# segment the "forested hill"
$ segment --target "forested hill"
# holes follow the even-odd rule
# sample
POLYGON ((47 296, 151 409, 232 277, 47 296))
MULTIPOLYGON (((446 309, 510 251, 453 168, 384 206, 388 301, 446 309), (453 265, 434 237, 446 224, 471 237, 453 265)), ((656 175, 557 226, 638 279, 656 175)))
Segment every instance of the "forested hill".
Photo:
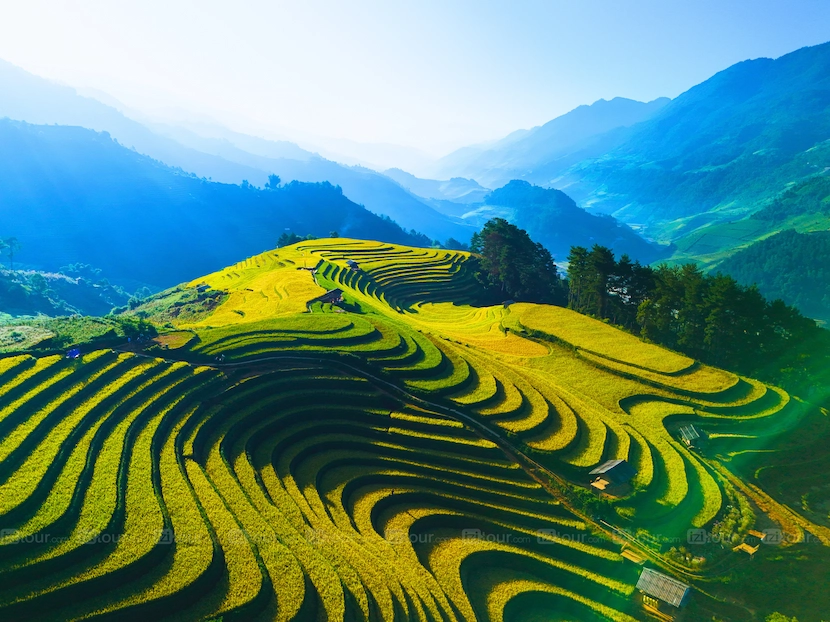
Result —
POLYGON ((484 207, 479 209, 482 215, 502 217, 524 229, 537 241, 541 243, 559 259, 564 259, 571 246, 601 244, 612 248, 620 254, 627 254, 642 261, 649 262, 659 258, 664 249, 648 242, 628 226, 609 216, 594 215, 581 208, 566 194, 558 190, 534 186, 525 181, 514 180, 485 197, 484 207))
POLYGON ((779 298, 792 305, 808 316, 830 322, 830 232, 799 233, 793 230, 787 230, 755 244, 735 254, 720 265, 719 269, 745 285, 757 284, 760 291, 769 299, 779 298))
POLYGON ((51 270, 79 261, 104 269, 103 276, 115 281, 137 282, 161 287, 169 286, 275 246, 280 235, 288 230, 301 235, 326 236, 330 233, 412 244, 415 239, 389 220, 382 219, 344 197, 338 186, 296 183, 269 190, 205 181, 122 147, 107 134, 75 127, 35 125, 0 119, 0 197, 2 213, 0 237, 17 237, 22 247, 17 257, 21 265, 51 270))

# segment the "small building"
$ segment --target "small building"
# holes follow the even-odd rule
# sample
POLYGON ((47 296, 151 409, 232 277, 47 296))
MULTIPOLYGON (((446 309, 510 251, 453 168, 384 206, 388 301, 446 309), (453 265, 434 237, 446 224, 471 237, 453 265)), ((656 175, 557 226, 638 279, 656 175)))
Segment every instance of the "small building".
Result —
POLYGON ((508 308, 511 305, 515 303, 515 301, 511 299, 509 299, 502 302, 504 308, 508 308))
POLYGON ((644 601, 646 596, 676 608, 680 608, 686 605, 691 594, 691 587, 665 574, 649 568, 643 568, 636 587, 644 596, 644 601))
POLYGON ((689 448, 700 448, 705 444, 708 437, 705 432, 694 425, 690 424, 679 427, 678 436, 681 442, 689 448))
POLYGON ((745 542, 733 547, 733 552, 743 552, 747 553, 751 557, 753 557, 760 547, 760 545, 751 546, 751 545, 745 542))
POLYGON ((69 359, 77 359, 81 356, 81 352, 80 348, 72 348, 66 352, 66 358, 69 359))
POLYGON ((196 289, 197 293, 203 293, 209 290, 210 289, 210 285, 203 283, 198 285, 197 284, 196 289))
POLYGON ((320 303, 337 304, 343 302, 343 292, 340 288, 335 288, 315 298, 310 300, 306 303, 307 309, 310 309, 311 305, 318 302, 320 303))
POLYGON ((354 271, 358 271, 360 269, 359 266, 354 260, 349 259, 345 261, 347 262, 346 263, 349 268, 354 271))
POLYGON ((607 461, 598 467, 590 471, 590 476, 595 476, 591 482, 591 486, 600 491, 607 492, 610 494, 621 489, 626 485, 636 476, 637 472, 626 460, 617 459, 607 461))

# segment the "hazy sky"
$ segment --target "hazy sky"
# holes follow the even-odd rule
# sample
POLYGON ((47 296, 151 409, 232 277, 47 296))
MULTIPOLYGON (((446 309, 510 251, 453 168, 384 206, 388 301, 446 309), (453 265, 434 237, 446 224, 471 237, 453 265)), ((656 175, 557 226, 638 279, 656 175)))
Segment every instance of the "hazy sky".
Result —
POLYGON ((310 134, 368 142, 386 142, 414 146, 436 152, 466 143, 500 137, 516 129, 538 125, 578 105, 618 95, 643 100, 676 95, 736 61, 762 56, 778 56, 803 46, 830 41, 830 3, 826 0, 552 0, 536 2, 379 1, 169 0, 0 0, 0 57, 36 74, 75 86, 102 90, 144 112, 175 107, 211 117, 238 129, 263 134, 310 134))

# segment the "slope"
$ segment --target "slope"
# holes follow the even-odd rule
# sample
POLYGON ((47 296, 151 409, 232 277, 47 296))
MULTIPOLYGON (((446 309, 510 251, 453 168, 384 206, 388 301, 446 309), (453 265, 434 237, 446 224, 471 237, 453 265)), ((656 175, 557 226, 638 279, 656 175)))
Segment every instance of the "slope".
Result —
POLYGON ((783 191, 789 184, 822 171, 828 162, 830 131, 830 43, 798 50, 774 60, 765 58, 738 63, 682 94, 652 118, 635 127, 624 143, 598 158, 589 159, 574 167, 565 177, 575 185, 568 188, 579 198, 590 198, 592 207, 616 215, 627 222, 649 222, 667 238, 673 238, 709 222, 729 220, 754 210, 783 191), (671 221, 685 217, 685 229, 671 221))
POLYGON ((765 296, 772 299, 780 299, 795 306, 806 315, 826 322, 830 321, 830 231, 802 234, 792 230, 787 230, 756 243, 730 257, 718 265, 718 270, 730 275, 740 282, 747 285, 756 284, 765 296))
POLYGON ((300 234, 326 235, 331 231, 404 242, 411 238, 393 223, 384 220, 346 199, 338 188, 328 185, 291 184, 276 190, 261 191, 255 188, 214 183, 188 175, 121 146, 107 135, 79 128, 55 126, 36 126, 4 119, 0 126, 0 194, 3 198, 3 237, 15 236, 22 242, 21 261, 51 270, 80 261, 105 269, 105 277, 165 287, 228 263, 234 257, 272 247, 287 228, 300 234))
POLYGON ((634 125, 654 115, 670 101, 665 97, 646 103, 618 97, 608 101, 602 99, 590 105, 583 105, 540 126, 527 130, 520 130, 493 144, 463 148, 444 157, 435 166, 436 172, 446 175, 471 177, 490 188, 502 185, 513 179, 524 179, 545 185, 552 182, 561 172, 590 153, 601 153, 618 142, 618 130, 634 125))
POLYGON ((346 196, 375 213, 389 216, 408 229, 415 229, 442 241, 451 236, 467 241, 472 234, 471 230, 435 211, 384 176, 360 167, 345 167, 301 149, 292 143, 269 141, 224 130, 218 136, 204 136, 184 128, 154 125, 155 131, 94 99, 79 96, 74 89, 44 80, 0 60, 0 116, 36 124, 72 125, 107 132, 124 145, 173 167, 223 183, 240 184, 244 179, 256 186, 264 186, 270 173, 276 173, 285 181, 328 182, 342 187, 346 196))
POLYGON ((90 351, 77 361, 23 355, 0 360, 0 393, 11 406, 0 412, 2 475, 0 512, 7 527, 0 540, 0 611, 5 619, 98 617, 103 619, 348 620, 521 620, 538 605, 538 597, 570 619, 628 622, 644 618, 633 597, 638 568, 623 559, 620 546, 632 547, 661 569, 701 586, 687 614, 749 621, 748 609, 708 597, 707 562, 718 576, 719 545, 697 551, 712 560, 685 565, 655 543, 715 523, 721 536, 740 542, 753 519, 752 499, 774 515, 794 540, 809 531, 825 541, 828 530, 783 507, 759 487, 745 457, 771 451, 781 434, 814 415, 781 390, 702 365, 566 309, 528 304, 480 308, 467 253, 331 238, 308 242, 258 255, 188 284, 184 290, 225 292, 220 304, 201 317, 170 314, 183 290, 160 294, 135 313, 177 324, 177 331, 119 349, 90 351), (593 466, 609 458, 626 458, 638 471, 631 491, 599 504, 580 494, 593 466), (711 451, 692 451, 675 439, 679 423, 693 422, 710 433, 711 451), (314 301, 319 294, 336 285, 344 292, 342 308, 314 301))
POLYGON ((464 218, 480 225, 489 218, 501 217, 526 230, 558 258, 564 260, 572 246, 591 247, 594 243, 613 248, 618 254, 626 254, 646 263, 665 255, 666 250, 648 242, 630 227, 609 216, 592 214, 581 208, 566 194, 558 190, 534 186, 525 181, 514 180, 486 196, 482 205, 473 206, 464 218))

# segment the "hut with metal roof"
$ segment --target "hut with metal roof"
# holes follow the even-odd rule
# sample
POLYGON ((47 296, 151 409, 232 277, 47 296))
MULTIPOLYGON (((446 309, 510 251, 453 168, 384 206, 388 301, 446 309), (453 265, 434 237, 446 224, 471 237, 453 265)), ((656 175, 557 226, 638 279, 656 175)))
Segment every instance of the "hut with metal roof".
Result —
POLYGON ((358 271, 360 269, 358 263, 353 260, 349 259, 345 261, 347 262, 346 263, 349 268, 354 271, 358 271))
POLYGON ((598 490, 613 494, 613 491, 618 491, 632 480, 636 476, 637 472, 626 460, 618 459, 614 460, 608 460, 598 467, 590 471, 590 475, 594 476, 591 482, 591 486, 598 490))
POLYGON ((649 568, 643 568, 636 587, 643 594, 676 608, 680 608, 687 604, 692 588, 688 585, 677 580, 665 574, 649 568))
POLYGON ((680 441, 689 448, 700 448, 704 446, 708 437, 704 431, 692 424, 688 424, 680 427, 678 431, 678 436, 680 441))

